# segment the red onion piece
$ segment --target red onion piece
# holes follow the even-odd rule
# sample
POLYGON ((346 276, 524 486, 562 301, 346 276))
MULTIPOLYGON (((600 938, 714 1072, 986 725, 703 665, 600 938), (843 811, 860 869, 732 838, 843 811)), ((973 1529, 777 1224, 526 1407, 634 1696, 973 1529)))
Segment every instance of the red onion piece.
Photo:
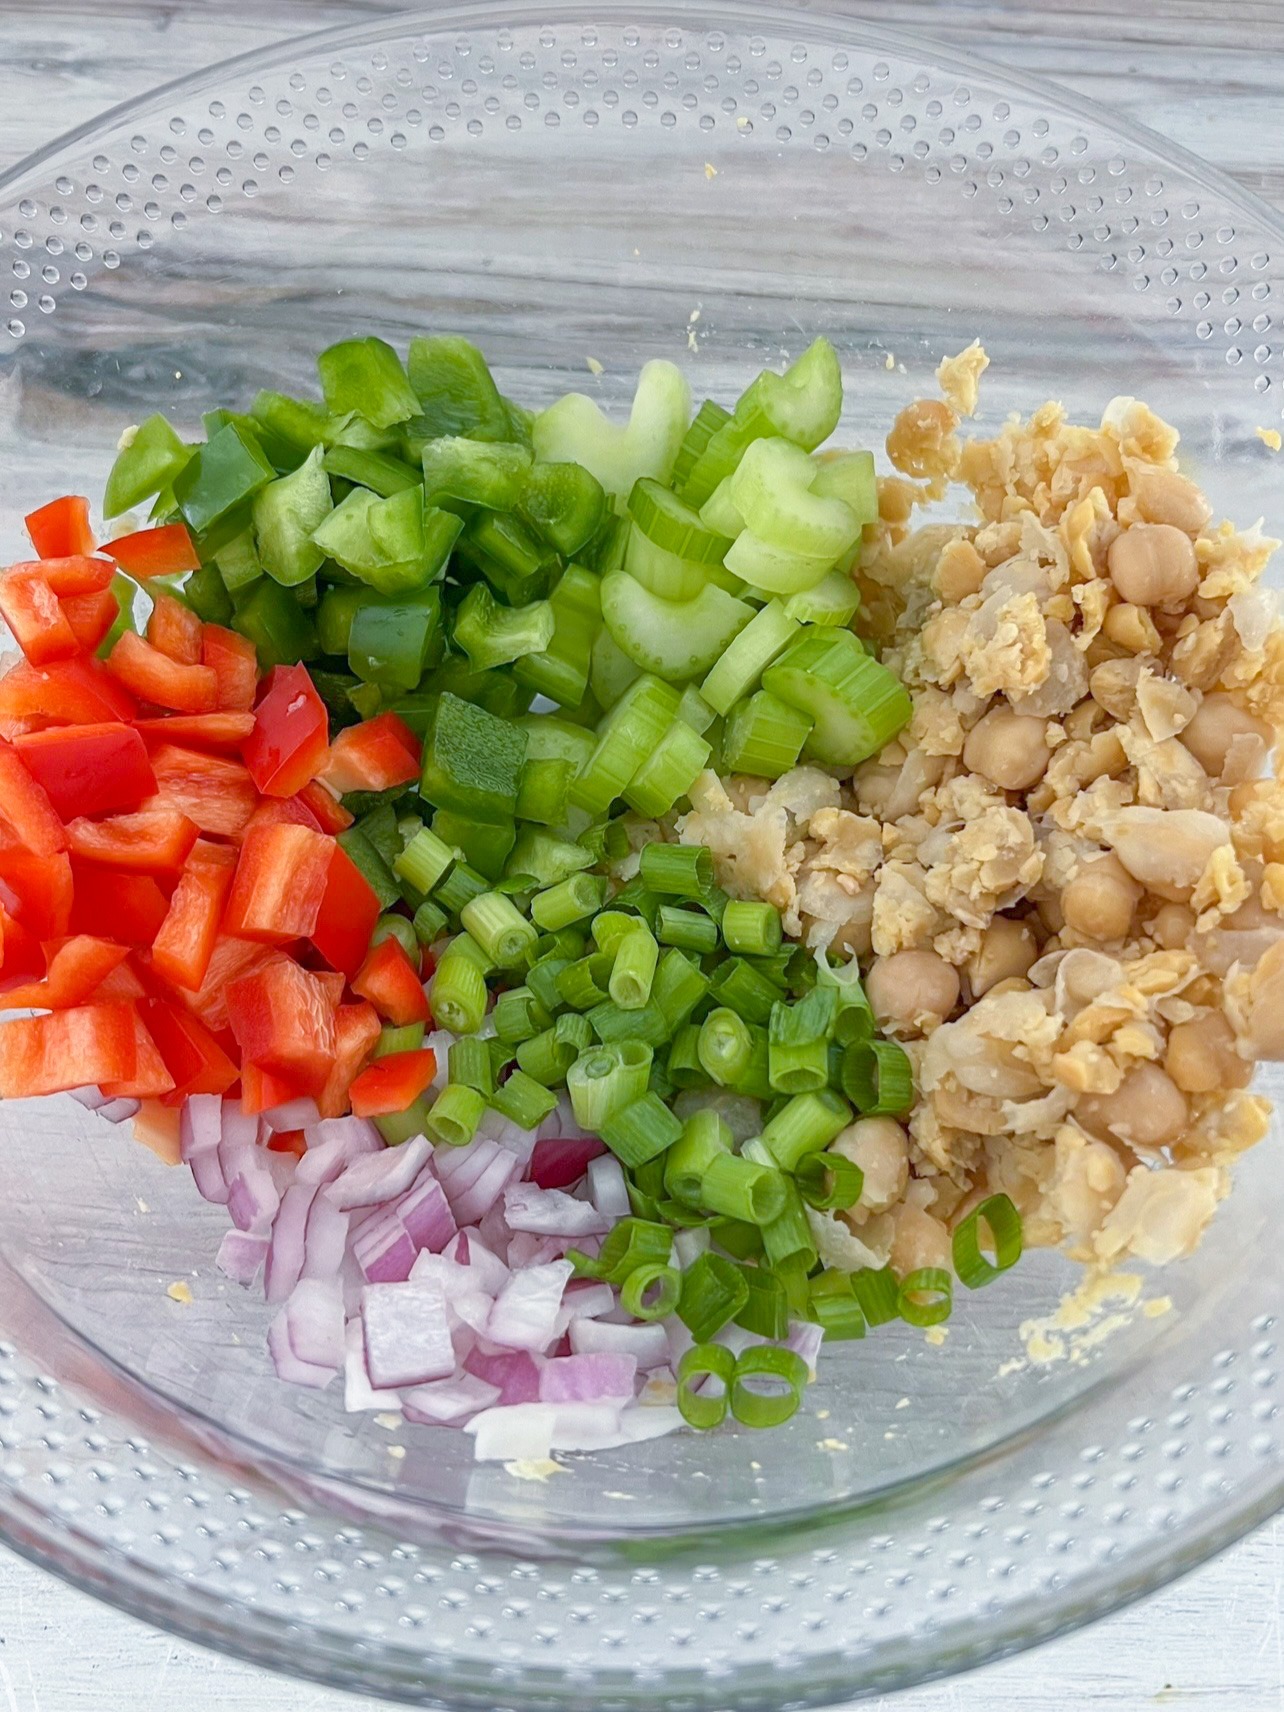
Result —
POLYGON ((305 1260, 305 1237, 312 1201, 318 1192, 314 1186, 295 1185, 287 1190, 273 1223, 265 1271, 265 1297, 268 1302, 285 1302, 299 1281, 305 1260))
POLYGON ((616 1292, 610 1285, 604 1282, 585 1279, 572 1279, 564 1294, 559 1317, 559 1331, 564 1331, 572 1319, 594 1318, 614 1312, 618 1306, 616 1292))
POLYGON ((304 1129, 307 1151, 296 1167, 295 1181, 327 1184, 334 1181, 358 1158, 380 1153, 385 1149, 381 1138, 369 1120, 348 1117, 321 1121, 304 1129))
POLYGON ((539 1369, 533 1357, 525 1351, 486 1351, 477 1346, 468 1356, 465 1365, 470 1374, 498 1389, 497 1401, 506 1405, 538 1401, 539 1392, 539 1369))
POLYGON ((593 1203, 612 1224, 619 1219, 629 1216, 631 1210, 624 1173, 618 1161, 612 1155, 604 1154, 591 1160, 587 1168, 588 1190, 593 1203))
POLYGON ((366 1364, 363 1325, 359 1316, 350 1320, 346 1326, 344 1370, 345 1388, 344 1407, 348 1413, 378 1410, 397 1412, 401 1405, 400 1393, 393 1389, 375 1390, 370 1384, 366 1364))
POLYGON ((268 1234, 230 1229, 224 1233, 214 1263, 227 1278, 243 1286, 252 1284, 265 1260, 269 1242, 268 1234))
POLYGON ((632 1401, 638 1361, 631 1355, 599 1351, 549 1359, 540 1371, 540 1400, 557 1403, 632 1401))
POLYGON ((567 1090, 563 1089, 557 1094, 557 1107, 541 1123, 535 1131, 536 1144, 551 1138, 578 1139, 590 1138, 591 1133, 582 1127, 575 1117, 573 1105, 567 1090))
POLYGON ((579 1200, 558 1188, 541 1188, 536 1183, 511 1184, 504 1192, 503 1202, 506 1221, 513 1232, 523 1231, 543 1235, 577 1239, 589 1235, 604 1235, 611 1227, 611 1222, 591 1202, 579 1200))
POLYGON ((416 1259, 416 1251, 413 1241, 393 1209, 387 1208, 375 1213, 364 1222, 352 1245, 353 1256, 367 1281, 376 1284, 387 1284, 403 1282, 408 1279, 416 1259))
MULTIPOLYGON (((562 1258, 567 1247, 571 1246, 572 1240, 565 1237, 551 1237, 523 1231, 514 1233, 510 1241, 508 1255, 510 1267, 514 1272, 562 1258)), ((598 1239, 585 1237, 576 1245, 583 1247, 583 1252, 588 1252, 586 1245, 598 1239)))
POLYGON ((256 1146, 238 1154, 237 1168, 228 1185, 227 1203, 229 1215, 238 1230, 261 1232, 270 1228, 276 1216, 282 1198, 266 1157, 256 1146))
POLYGON ((279 1376, 291 1382, 318 1389, 325 1388, 344 1363, 344 1325, 342 1299, 336 1283, 319 1280, 305 1280, 296 1287, 269 1330, 268 1342, 279 1376))
POLYGON ((476 1227, 479 1238, 485 1245, 501 1262, 506 1264, 511 1233, 505 1220, 501 1201, 489 1209, 477 1223, 476 1227))
POLYGON ((523 1170, 530 1160, 536 1141, 536 1132, 525 1129, 491 1108, 482 1114, 476 1134, 476 1138, 495 1141, 518 1160, 523 1170))
POLYGON ((263 1126, 274 1133, 302 1129, 319 1124, 321 1120, 315 1100, 310 1097, 302 1096, 260 1113, 263 1126))
POLYGON ((803 1359, 813 1380, 816 1373, 817 1363, 824 1336, 824 1328, 812 1322, 794 1320, 789 1322, 785 1346, 803 1359))
POLYGON ((411 1386, 454 1375, 457 1363, 451 1339, 444 1293, 437 1284, 417 1283, 373 1284, 364 1291, 361 1306, 368 1374, 374 1388, 411 1386))
POLYGON ((500 1199, 505 1188, 520 1175, 521 1163, 517 1156, 489 1137, 477 1137, 465 1148, 442 1148, 434 1157, 434 1169, 444 1188, 457 1223, 462 1226, 477 1223, 500 1199))
POLYGON ((108 1102, 108 1096, 104 1095, 96 1085, 91 1084, 80 1088, 68 1090, 68 1095, 88 1111, 95 1112, 108 1102))
POLYGON ((708 1229, 701 1227, 675 1229, 673 1243, 676 1264, 682 1269, 687 1269, 700 1255, 708 1250, 711 1240, 708 1229))
POLYGON ((412 1388, 405 1393, 403 1403, 406 1418, 415 1423, 459 1426, 482 1410, 491 1407, 500 1400, 500 1391, 494 1386, 466 1373, 412 1388))
POLYGON ((475 1437, 474 1452, 478 1461, 494 1460, 507 1461, 546 1459, 554 1449, 569 1451, 605 1449, 633 1439, 621 1436, 621 1411, 618 1403, 570 1403, 556 1404, 535 1402, 495 1407, 479 1413, 463 1429, 475 1437))
POLYGON ((348 1243, 350 1214, 336 1208, 322 1195, 316 1194, 312 1200, 305 1232, 305 1257, 301 1275, 302 1279, 319 1279, 338 1280, 348 1243))
POLYGON ((494 1303, 486 1335, 492 1342, 508 1348, 537 1352, 545 1349, 553 1339, 563 1293, 574 1269, 569 1262, 555 1261, 513 1273, 494 1303))
POLYGON ((120 1124, 136 1116, 140 1108, 140 1101, 134 1098, 118 1097, 106 1101, 97 1110, 99 1116, 114 1124, 120 1124))
POLYGON ((435 1254, 440 1253, 456 1234, 457 1227, 442 1184, 426 1169, 414 1186, 397 1201, 395 1208, 417 1251, 427 1250, 435 1254))
POLYGON ((532 1182, 547 1190, 564 1189, 578 1183, 584 1174, 589 1162, 606 1151, 603 1143, 597 1137, 570 1137, 557 1135, 537 1140, 527 1168, 527 1174, 532 1182))
POLYGON ((443 1251, 445 1257, 467 1268, 474 1287, 492 1296, 498 1295, 509 1277, 509 1267, 486 1246, 475 1226, 460 1230, 443 1251))
POLYGON ((432 1143, 423 1136, 413 1138, 405 1143, 356 1160, 337 1180, 326 1187, 325 1194, 341 1211, 381 1206, 401 1195, 412 1186, 432 1154, 432 1143))
POLYGON ((222 1102, 217 1095, 195 1095, 185 1100, 180 1110, 180 1156, 191 1170, 198 1191, 205 1200, 217 1204, 227 1204, 228 1188, 220 1163, 219 1146, 222 1134, 222 1102))
POLYGON ((661 1324, 621 1324, 586 1318, 573 1318, 567 1330, 572 1351, 580 1355, 607 1354, 626 1355, 634 1359, 638 1371, 647 1372, 667 1364, 669 1357, 668 1340, 661 1324))

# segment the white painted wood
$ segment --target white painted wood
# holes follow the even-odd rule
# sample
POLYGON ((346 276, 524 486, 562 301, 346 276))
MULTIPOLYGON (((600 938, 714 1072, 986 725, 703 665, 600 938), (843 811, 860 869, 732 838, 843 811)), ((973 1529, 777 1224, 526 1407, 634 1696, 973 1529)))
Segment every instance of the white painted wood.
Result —
MULTIPOLYGON (((1025 7, 1013 0, 846 0, 853 12, 930 35, 1061 81, 1150 125, 1216 162, 1248 187, 1284 207, 1284 5, 1272 0, 1074 0, 1025 7)), ((1165 1704, 1215 1707, 1218 1712, 1284 1712, 1284 1522, 1278 1519, 1225 1556, 1163 1593, 1085 1632, 959 1680, 879 1703, 900 1712, 946 1712, 985 1707, 1010 1712, 1133 1712, 1165 1704)), ((196 66, 300 33, 401 9, 382 0, 71 0, 0 0, 0 168, 106 107, 196 66)), ((371 1712, 376 1703, 281 1679, 169 1639, 0 1551, 0 1712, 371 1712)))

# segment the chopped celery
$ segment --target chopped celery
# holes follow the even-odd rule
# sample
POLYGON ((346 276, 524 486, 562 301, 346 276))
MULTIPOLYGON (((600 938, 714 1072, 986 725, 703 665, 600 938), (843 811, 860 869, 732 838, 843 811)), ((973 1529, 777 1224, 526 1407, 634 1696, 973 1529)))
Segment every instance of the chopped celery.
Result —
POLYGON ((842 375, 836 352, 828 339, 820 336, 781 376, 765 371, 753 381, 737 403, 734 414, 738 422, 763 420, 766 433, 783 437, 807 451, 815 450, 835 429, 841 414, 843 395, 842 375))
POLYGON ((682 682, 706 672, 753 615, 753 608, 710 583, 694 599, 683 602, 667 601, 651 593, 626 572, 615 572, 602 580, 603 621, 620 650, 643 669, 671 681, 682 682))
POLYGON ((620 650, 604 625, 598 632, 592 646, 589 681, 594 697, 603 708, 610 708, 642 674, 642 669, 620 650))
POLYGON ((514 723, 528 734, 526 757, 528 761, 551 759, 566 759, 578 768, 592 752, 595 745, 593 734, 552 714, 526 715, 514 723))
POLYGON ((631 685, 600 723, 596 745, 571 787, 571 801, 590 814, 600 815, 622 794, 675 718, 679 698, 672 688, 653 676, 644 675, 631 685))
POLYGON ((868 655, 855 635, 846 629, 808 628, 777 662, 763 674, 763 686, 787 704, 812 718, 816 724, 806 744, 806 752, 824 764, 851 767, 875 754, 901 730, 910 718, 912 707, 908 692, 889 670, 868 655))
POLYGON ((841 498, 824 498, 811 491, 820 470, 810 457, 785 438, 760 439, 748 448, 729 484, 729 493, 748 530, 771 546, 797 554, 829 559, 831 564, 850 548, 859 535, 861 521, 841 498))
POLYGON ((876 522, 878 515, 877 482, 872 451, 859 451, 826 453, 816 457, 817 472, 811 486, 811 493, 826 498, 838 498, 848 505, 862 526, 876 522))
POLYGON ((860 604, 860 594, 851 578, 842 572, 836 570, 828 573, 812 588, 790 596, 785 603, 785 613, 797 622, 825 626, 848 627, 860 604))
POLYGON ((329 480, 322 463, 322 449, 316 446, 295 470, 261 488, 254 498, 252 509, 253 525, 259 560, 265 572, 281 585, 291 587, 306 581, 321 565, 326 555, 311 537, 333 508, 329 480))
POLYGON ((775 547, 747 529, 738 536, 727 556, 727 568, 751 587, 769 594, 791 595, 814 587, 834 566, 834 557, 826 555, 810 555, 788 548, 775 547))
POLYGON ((733 707, 728 713, 722 742, 722 760, 726 770, 777 780, 797 765, 802 746, 811 733, 813 722, 809 715, 789 706, 767 690, 760 689, 733 707))
POLYGON ((664 599, 682 601, 694 599, 710 579, 711 566, 682 558, 655 543, 636 528, 629 532, 623 568, 648 590, 664 599))
POLYGON ((706 449, 713 434, 731 420, 731 414, 713 400, 706 399, 700 407, 690 425, 680 447, 672 472, 673 486, 680 491, 696 461, 706 449))
POLYGON ((714 712, 725 715, 736 701, 754 687, 766 668, 799 633, 799 625, 789 617, 779 601, 773 600, 766 604, 739 633, 714 665, 700 686, 700 695, 714 712))
POLYGON ((624 793, 625 801, 640 814, 655 817, 668 813, 679 799, 686 795, 697 775, 707 766, 711 752, 711 744, 678 717, 653 751, 643 762, 624 793))
POLYGON ((682 559, 703 564, 721 564, 730 541, 707 527, 701 516, 660 483, 648 478, 638 478, 628 499, 628 509, 636 531, 655 545, 682 559))
POLYGON ((536 458, 542 462, 575 462, 588 469, 614 499, 616 510, 622 513, 635 481, 645 476, 667 483, 689 422, 691 411, 690 387, 680 369, 665 360, 648 361, 640 373, 627 426, 609 423, 595 401, 580 393, 569 393, 535 418, 532 433, 536 458))
POLYGON ((720 534, 733 539, 744 529, 745 520, 735 500, 734 489, 736 469, 722 479, 700 509, 700 518, 712 529, 716 529, 720 534))

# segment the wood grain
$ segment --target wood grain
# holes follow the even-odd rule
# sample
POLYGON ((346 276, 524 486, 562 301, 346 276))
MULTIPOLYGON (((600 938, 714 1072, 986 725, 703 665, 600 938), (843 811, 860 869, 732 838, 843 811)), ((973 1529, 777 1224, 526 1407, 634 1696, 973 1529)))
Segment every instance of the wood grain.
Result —
MULTIPOLYGON (((1261 0, 1230 6, 1215 0, 1073 0, 1033 8, 1002 0, 885 0, 877 6, 849 5, 852 14, 938 38, 1029 73, 1051 77, 1165 134, 1213 161, 1245 186, 1284 208, 1284 4, 1261 0)), ((1067 1706, 1092 1712, 1135 1712, 1154 1706, 1216 1707, 1218 1712, 1284 1712, 1284 1523, 1278 1519, 1234 1550, 1169 1590, 1087 1631, 966 1678, 879 1703, 888 1712, 957 1712, 961 1708, 1002 1707, 1005 1712, 1050 1712, 1067 1706)), ((192 68, 308 32, 407 10, 380 0, 67 0, 0 0, 0 170, 92 115, 192 68)), ((8 1554, 0 1553, 0 1712, 373 1712, 375 1703, 280 1679, 174 1641, 85 1597, 8 1554)))

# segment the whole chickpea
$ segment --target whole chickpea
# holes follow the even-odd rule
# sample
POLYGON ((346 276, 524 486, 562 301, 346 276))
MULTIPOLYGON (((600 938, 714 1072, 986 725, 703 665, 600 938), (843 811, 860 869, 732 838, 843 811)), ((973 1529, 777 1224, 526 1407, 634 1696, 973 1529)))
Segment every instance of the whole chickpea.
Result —
POLYGON ((1187 906, 1176 903, 1164 903, 1156 913, 1149 924, 1149 934, 1161 948, 1169 950, 1184 949, 1194 928, 1195 915, 1187 906))
POLYGON ((1180 740, 1211 778, 1218 779, 1223 775, 1233 744, 1236 750, 1236 771, 1240 781, 1260 772, 1274 736, 1270 725, 1240 708, 1224 693, 1206 694, 1191 720, 1180 734, 1180 740))
POLYGON ((952 1245, 950 1235, 944 1223, 921 1209, 907 1203, 893 1210, 894 1234, 891 1247, 890 1264, 894 1272, 901 1276, 921 1268, 940 1268, 953 1273, 952 1245))
POLYGON ((978 998, 1002 981, 1024 976, 1038 956, 1038 943, 1033 930, 1027 923, 996 915, 983 933, 980 946, 967 965, 968 980, 973 998, 978 998))
POLYGON ((857 1205, 871 1213, 884 1212, 901 1198, 908 1180, 909 1160, 909 1144, 906 1130, 890 1116, 861 1118, 842 1131, 830 1144, 828 1151, 842 1155, 860 1168, 864 1176, 862 1192, 857 1205))
POLYGON ((1140 515, 1148 522, 1172 525, 1192 536, 1198 535, 1212 514, 1212 508, 1202 492, 1192 480, 1172 471, 1152 469, 1142 471, 1130 477, 1130 490, 1140 515))
POLYGON ((1083 1095, 1075 1107, 1075 1115, 1084 1128, 1101 1139, 1112 1139, 1135 1148, 1158 1148, 1176 1140, 1186 1128, 1189 1115, 1185 1096, 1165 1070, 1152 1063, 1139 1063, 1129 1070, 1114 1093, 1083 1095))
POLYGON ((934 952, 919 950, 906 950, 875 960, 866 983, 867 996, 880 1026, 905 1032, 918 1031, 928 1022, 939 1022, 949 1015, 959 998, 960 982, 957 970, 934 952))
POLYGON ((1169 1032, 1163 1067, 1178 1088, 1188 1093, 1211 1092, 1245 1086, 1252 1075, 1252 1065, 1236 1052, 1234 1033, 1225 1017, 1216 1011, 1176 1025, 1169 1032))
POLYGON ((1001 706, 990 709, 968 734, 963 748, 963 762, 969 771, 979 774, 1001 789, 1015 791, 1028 789, 1042 778, 1051 756, 1044 720, 1001 706))
POLYGON ((1199 581, 1198 565, 1193 545, 1188 535, 1171 524, 1138 524, 1120 534, 1110 545, 1106 560, 1111 578, 1122 599, 1140 606, 1149 606, 1186 600, 1195 591, 1199 581))
POLYGON ((1087 864, 1064 888, 1061 899, 1066 925, 1089 938, 1101 942, 1123 939, 1128 932, 1135 907, 1143 894, 1142 890, 1113 853, 1106 853, 1087 864))

